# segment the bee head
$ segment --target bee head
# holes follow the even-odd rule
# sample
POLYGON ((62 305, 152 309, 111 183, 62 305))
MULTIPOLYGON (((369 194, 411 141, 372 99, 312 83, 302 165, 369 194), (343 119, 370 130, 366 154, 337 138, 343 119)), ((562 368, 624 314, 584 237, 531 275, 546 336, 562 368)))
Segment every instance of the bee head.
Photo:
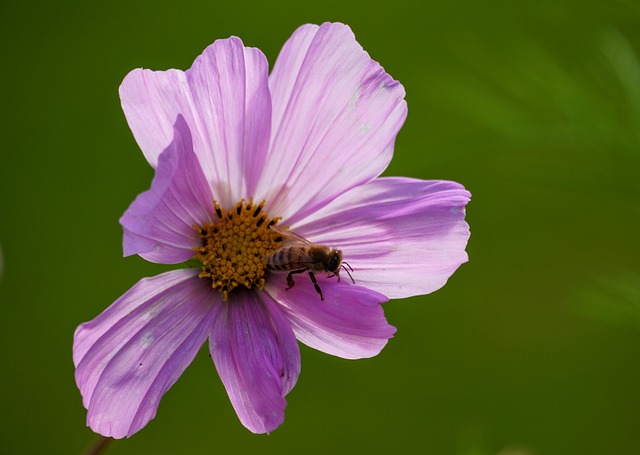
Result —
POLYGON ((338 275, 339 273, 342 261, 342 251, 333 249, 331 252, 331 255, 327 264, 328 271, 334 273, 332 274, 338 275))

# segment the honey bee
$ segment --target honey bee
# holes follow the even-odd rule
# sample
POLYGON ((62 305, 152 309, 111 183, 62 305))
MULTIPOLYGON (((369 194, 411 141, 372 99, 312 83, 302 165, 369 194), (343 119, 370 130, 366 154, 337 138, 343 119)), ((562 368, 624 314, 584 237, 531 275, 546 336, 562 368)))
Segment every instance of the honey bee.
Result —
POLYGON ((308 272, 310 279, 319 295, 324 300, 322 291, 316 279, 315 273, 329 272, 328 277, 336 276, 340 282, 340 268, 345 270, 354 284, 356 284, 349 270, 353 271, 350 265, 342 260, 342 251, 323 245, 314 244, 303 237, 293 232, 273 226, 271 228, 283 237, 283 244, 267 258, 266 265, 268 269, 277 272, 288 272, 286 279, 288 286, 286 290, 290 289, 296 284, 292 275, 308 272))

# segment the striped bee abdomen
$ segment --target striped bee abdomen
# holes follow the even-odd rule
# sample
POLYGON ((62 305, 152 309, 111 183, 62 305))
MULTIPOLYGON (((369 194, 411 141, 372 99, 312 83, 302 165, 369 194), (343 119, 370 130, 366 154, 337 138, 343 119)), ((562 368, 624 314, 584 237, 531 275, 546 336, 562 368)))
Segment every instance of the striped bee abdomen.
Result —
POLYGON ((300 259, 307 256, 304 248, 298 247, 284 247, 279 249, 268 258, 267 265, 268 268, 275 271, 287 271, 306 268, 308 266, 300 259))

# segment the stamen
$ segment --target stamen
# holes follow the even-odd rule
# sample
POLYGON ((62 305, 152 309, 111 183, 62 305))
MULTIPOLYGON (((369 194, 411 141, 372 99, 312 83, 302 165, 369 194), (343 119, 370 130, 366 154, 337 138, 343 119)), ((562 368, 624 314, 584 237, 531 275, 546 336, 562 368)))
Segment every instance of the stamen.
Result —
POLYGON ((262 289, 265 282, 266 264, 264 259, 277 250, 282 242, 282 236, 268 227, 276 224, 280 218, 269 219, 263 209, 265 201, 256 206, 251 199, 248 203, 243 199, 231 209, 223 209, 214 201, 214 209, 218 219, 202 226, 194 226, 202 242, 201 246, 194 248, 196 252, 195 257, 202 263, 202 271, 198 277, 210 279, 212 287, 219 290, 223 296, 223 300, 227 300, 229 293, 239 286, 262 289), (256 223, 255 217, 262 212, 256 223))

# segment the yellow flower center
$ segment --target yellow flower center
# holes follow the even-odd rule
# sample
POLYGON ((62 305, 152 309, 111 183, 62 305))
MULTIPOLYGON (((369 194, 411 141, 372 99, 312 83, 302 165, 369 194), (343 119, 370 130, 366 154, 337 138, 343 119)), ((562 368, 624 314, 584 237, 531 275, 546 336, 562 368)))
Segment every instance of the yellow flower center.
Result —
POLYGON ((217 219, 201 226, 194 226, 202 240, 201 246, 194 248, 196 252, 195 256, 202 264, 202 271, 199 275, 200 278, 210 278, 212 287, 222 292, 223 300, 227 300, 229 293, 237 287, 242 285, 249 289, 253 288, 262 289, 265 282, 266 260, 282 243, 282 236, 269 227, 276 225, 280 218, 271 218, 263 211, 264 201, 255 206, 252 200, 247 202, 243 199, 231 209, 227 210, 214 203, 215 212, 217 219))

